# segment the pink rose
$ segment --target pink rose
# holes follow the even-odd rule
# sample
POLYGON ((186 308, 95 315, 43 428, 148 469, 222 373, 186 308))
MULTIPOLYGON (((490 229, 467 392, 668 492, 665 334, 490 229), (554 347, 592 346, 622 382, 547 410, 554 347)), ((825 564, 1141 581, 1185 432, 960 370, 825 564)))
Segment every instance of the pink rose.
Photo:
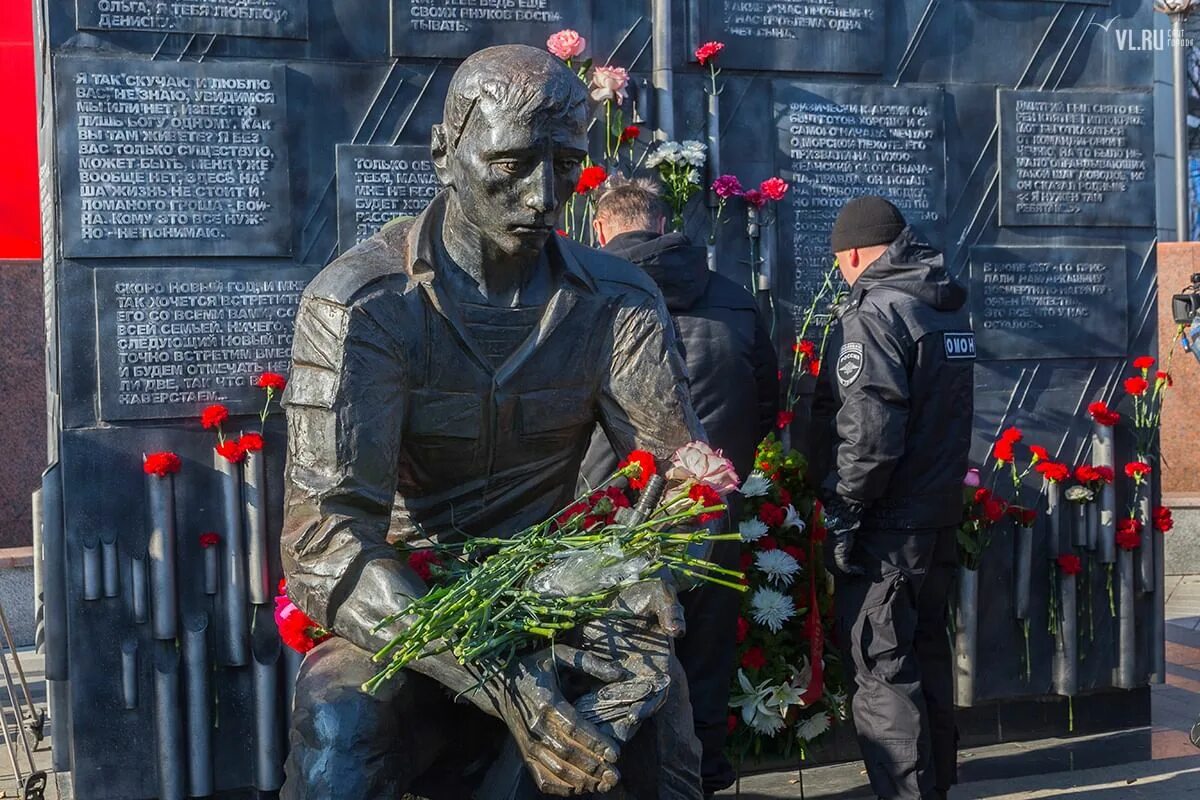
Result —
POLYGON ((578 56, 584 52, 587 42, 576 30, 566 29, 550 35, 546 43, 547 49, 555 56, 565 61, 578 56))
POLYGON ((620 106, 626 96, 625 88, 628 83, 629 77, 627 72, 624 68, 603 66, 596 66, 593 71, 591 83, 592 88, 591 95, 592 100, 598 103, 614 101, 620 106))
POLYGON ((669 479, 688 480, 706 484, 722 495, 737 488, 740 482, 731 462, 724 457, 721 450, 715 451, 704 442, 694 441, 676 450, 671 459, 672 464, 665 476, 669 479))
POLYGON ((967 487, 976 488, 981 485, 981 476, 979 470, 975 468, 969 468, 963 480, 963 485, 967 487))

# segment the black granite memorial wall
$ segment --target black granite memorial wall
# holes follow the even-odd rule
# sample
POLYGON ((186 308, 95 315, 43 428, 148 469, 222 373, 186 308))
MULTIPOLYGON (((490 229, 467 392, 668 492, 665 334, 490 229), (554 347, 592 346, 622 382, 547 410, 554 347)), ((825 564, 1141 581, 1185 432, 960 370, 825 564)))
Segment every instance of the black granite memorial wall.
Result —
MULTIPOLYGON (((1143 0, 864 0, 773 3, 754 0, 390 0, 190 0, 186 2, 40 0, 38 12, 51 464, 45 479, 46 636, 58 766, 72 768, 78 800, 251 794, 278 790, 288 688, 297 660, 277 646, 268 591, 280 577, 277 548, 284 432, 278 413, 266 421, 265 477, 237 479, 213 465, 213 434, 197 422, 203 405, 221 401, 235 413, 226 430, 258 430, 262 393, 250 384, 262 370, 285 371, 297 292, 324 264, 396 215, 418 212, 437 189, 426 147, 456 61, 482 46, 518 41, 540 46, 558 29, 574 28, 588 38, 588 55, 630 69, 644 129, 716 143, 721 169, 750 185, 777 173, 793 185, 768 218, 763 246, 780 351, 788 354, 798 320, 830 262, 827 228, 844 199, 866 191, 891 196, 971 287, 973 320, 979 338, 974 461, 980 464, 997 432, 1013 423, 1072 463, 1088 460, 1088 430, 1080 413, 1090 401, 1114 397, 1129 355, 1155 351, 1152 52, 1121 49, 1115 31, 1151 28, 1151 9, 1143 0), (180 454, 172 514, 153 516, 141 456, 162 449, 180 454), (716 127, 693 48, 710 38, 726 42, 716 127), (219 592, 206 592, 205 531, 221 531, 219 592), (165 629, 144 604, 169 592, 177 611, 165 629), (161 571, 163 531, 170 532, 170 571, 161 571)), ((1050 696, 1053 638, 1034 625, 1031 679, 1024 676, 1022 631, 1011 615, 1012 542, 1000 535, 982 568, 978 703, 1050 696)), ((1115 626, 1099 618, 1079 683, 1100 708, 1114 691, 1115 626)), ((1154 629, 1161 598, 1145 586, 1138 598, 1138 683, 1162 679, 1154 629)), ((750 283, 746 229, 733 210, 716 235, 716 267, 737 281, 750 283)), ((1051 585, 1045 537, 1034 560, 1033 605, 1044 609, 1051 585)), ((708 235, 710 207, 701 196, 688 207, 686 226, 698 239, 708 235)), ((1105 605, 1100 581, 1092 585, 1098 610, 1105 605)), ((1132 444, 1118 438, 1118 463, 1132 444)))

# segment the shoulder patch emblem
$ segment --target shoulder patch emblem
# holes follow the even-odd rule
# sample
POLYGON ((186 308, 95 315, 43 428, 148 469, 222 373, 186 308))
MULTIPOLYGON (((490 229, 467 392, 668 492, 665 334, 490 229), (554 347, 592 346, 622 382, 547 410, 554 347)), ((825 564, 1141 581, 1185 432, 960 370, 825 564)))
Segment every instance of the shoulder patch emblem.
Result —
POLYGON ((839 383, 844 387, 848 387, 854 383, 861 374, 864 362, 863 344, 856 342, 847 342, 841 347, 836 366, 836 371, 839 383))
POLYGON ((943 335, 945 356, 949 360, 973 360, 976 356, 976 346, 974 334, 970 332, 945 332, 943 335))

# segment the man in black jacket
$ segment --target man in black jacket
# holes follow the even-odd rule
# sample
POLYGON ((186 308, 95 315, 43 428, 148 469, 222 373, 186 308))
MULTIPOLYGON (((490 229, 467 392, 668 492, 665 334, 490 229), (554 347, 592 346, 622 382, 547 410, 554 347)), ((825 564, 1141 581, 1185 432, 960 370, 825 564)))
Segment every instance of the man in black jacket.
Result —
MULTIPOLYGON (((722 449, 743 479, 752 469, 756 444, 773 428, 777 414, 779 388, 777 358, 767 330, 752 296, 740 284, 708 270, 705 248, 692 245, 683 233, 664 234, 666 212, 656 183, 648 178, 611 182, 598 199, 594 227, 604 251, 636 263, 655 281, 665 298, 684 352, 692 401, 713 448, 722 449)), ((676 650, 687 675, 697 736, 703 747, 702 771, 706 793, 731 786, 735 776, 723 753, 727 729, 729 688, 734 666, 736 620, 740 598, 736 591, 705 584, 682 595, 688 632, 676 650)), ((583 463, 582 476, 593 486, 613 473, 619 460, 601 429, 597 429, 583 463)), ((715 542, 711 558, 729 569, 738 568, 738 542, 715 542)))
POLYGON ((838 319, 830 339, 829 370, 822 373, 814 409, 814 440, 827 468, 819 477, 829 533, 828 553, 837 579, 836 603, 839 638, 856 674, 852 713, 872 788, 881 799, 940 800, 956 781, 956 736, 953 714, 951 650, 945 626, 948 596, 957 558, 955 534, 961 517, 961 495, 972 425, 974 340, 965 306, 966 292, 946 272, 940 254, 918 240, 898 210, 881 197, 861 197, 846 204, 832 231, 832 246, 851 291, 834 311, 838 319))

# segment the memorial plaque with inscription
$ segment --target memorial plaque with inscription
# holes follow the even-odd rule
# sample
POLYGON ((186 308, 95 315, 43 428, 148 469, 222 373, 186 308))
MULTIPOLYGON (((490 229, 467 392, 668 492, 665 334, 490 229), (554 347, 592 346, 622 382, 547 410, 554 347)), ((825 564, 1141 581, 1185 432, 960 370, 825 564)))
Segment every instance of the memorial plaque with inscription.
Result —
POLYGON ((62 160, 58 169, 62 244, 66 257, 196 256, 203 255, 283 256, 291 252, 291 231, 283 67, 252 63, 187 63, 63 57, 56 61, 58 140, 62 160))
POLYGON ((303 289, 314 273, 307 269, 241 269, 114 268, 95 271, 95 298, 100 416, 105 421, 189 417, 208 403, 224 403, 234 413, 258 413, 262 399, 253 388, 256 377, 263 371, 288 372, 295 315, 303 289))
POLYGON ((1126 252, 1124 248, 1081 246, 1035 247, 978 246, 970 249, 970 299, 972 319, 980 358, 1001 359, 1123 356, 1127 352, 1126 252))
POLYGON ((1001 226, 1153 226, 1155 217, 1153 110, 1150 92, 998 90, 1000 201, 1001 226))
POLYGON ((586 38, 591 38, 592 0, 391 0, 391 50, 394 55, 426 57, 463 58, 482 48, 498 44, 519 43, 543 48, 549 35, 565 28, 574 29, 586 38))
POLYGON ((77 24, 80 29, 107 31, 156 31, 272 38, 305 39, 308 33, 308 0, 105 0, 76 0, 77 24))
POLYGON ((801 0, 780 3, 773 0, 690 0, 694 19, 692 29, 698 37, 694 45, 715 40, 726 44, 719 58, 720 66, 741 69, 861 73, 879 73, 883 71, 886 53, 886 3, 882 0, 801 0))
POLYGON ((791 186, 777 210, 781 255, 775 284, 785 304, 793 309, 794 321, 798 326, 832 263, 829 235, 840 208, 851 198, 873 193, 890 199, 926 238, 937 233, 945 215, 945 148, 941 89, 837 86, 823 86, 777 81, 773 89, 781 173, 791 186))
POLYGON ((441 188, 431 160, 429 148, 425 146, 360 145, 338 144, 337 149, 337 209, 339 248, 343 252, 374 235, 384 224, 397 217, 418 215, 441 188))

